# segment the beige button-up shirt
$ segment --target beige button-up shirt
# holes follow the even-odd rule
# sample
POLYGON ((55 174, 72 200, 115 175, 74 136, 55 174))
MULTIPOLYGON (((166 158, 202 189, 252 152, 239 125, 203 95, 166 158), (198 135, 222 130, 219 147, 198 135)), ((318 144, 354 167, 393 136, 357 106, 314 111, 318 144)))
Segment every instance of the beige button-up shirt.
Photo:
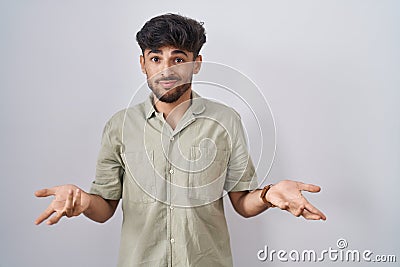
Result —
POLYGON ((222 197, 224 192, 252 190, 257 189, 257 181, 253 164, 249 156, 240 117, 233 109, 219 103, 200 97, 192 91, 192 102, 174 130, 155 109, 151 95, 145 102, 119 112, 108 121, 104 129, 101 148, 98 159, 95 179, 90 192, 101 196, 105 199, 117 200, 122 198, 123 219, 119 260, 118 266, 128 267, 139 266, 232 266, 232 260, 228 230, 225 218, 222 197))

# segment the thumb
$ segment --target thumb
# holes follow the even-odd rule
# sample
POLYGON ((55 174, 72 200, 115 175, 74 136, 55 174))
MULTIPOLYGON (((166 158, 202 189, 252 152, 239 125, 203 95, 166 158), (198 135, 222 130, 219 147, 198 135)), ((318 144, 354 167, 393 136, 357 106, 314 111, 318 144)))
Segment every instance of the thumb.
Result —
POLYGON ((55 188, 48 188, 50 189, 44 188, 46 189, 41 189, 36 191, 35 194, 36 197, 47 197, 55 194, 55 188))
POLYGON ((299 189, 303 191, 314 192, 312 193, 320 192, 321 188, 319 186, 311 184, 307 184, 301 183, 299 185, 299 189))

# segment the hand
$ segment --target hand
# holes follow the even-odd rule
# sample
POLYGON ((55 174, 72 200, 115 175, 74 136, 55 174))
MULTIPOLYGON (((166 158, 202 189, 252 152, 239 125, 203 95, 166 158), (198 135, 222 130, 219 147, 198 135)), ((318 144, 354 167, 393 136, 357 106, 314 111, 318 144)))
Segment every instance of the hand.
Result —
POLYGON ((306 198, 302 195, 301 191, 316 192, 320 192, 320 187, 315 185, 309 184, 305 184, 301 182, 292 181, 288 180, 284 180, 272 186, 268 191, 266 195, 266 199, 275 206, 279 207, 280 209, 288 211, 297 217, 301 215, 306 219, 315 220, 326 220, 326 216, 320 211, 308 202, 306 198))
POLYGON ((42 189, 35 192, 36 197, 43 197, 54 196, 54 199, 45 211, 36 219, 35 224, 40 224, 54 213, 57 213, 47 221, 48 226, 56 223, 64 216, 70 217, 77 216, 84 212, 89 207, 90 195, 74 185, 62 185, 64 186, 59 186, 48 189, 42 189))

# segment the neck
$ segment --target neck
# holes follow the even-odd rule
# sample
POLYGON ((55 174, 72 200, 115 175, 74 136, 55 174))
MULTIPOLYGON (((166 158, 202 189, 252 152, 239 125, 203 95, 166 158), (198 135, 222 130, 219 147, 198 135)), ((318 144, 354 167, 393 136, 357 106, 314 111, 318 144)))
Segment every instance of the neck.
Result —
MULTIPOLYGON (((168 103, 160 101, 156 101, 155 106, 155 107, 158 112, 162 112, 165 119, 170 126, 174 129, 181 118, 189 107, 191 103, 191 94, 192 90, 190 89, 189 89, 176 101, 172 103, 168 103)), ((153 93, 153 100, 157 99, 155 95, 153 93)))

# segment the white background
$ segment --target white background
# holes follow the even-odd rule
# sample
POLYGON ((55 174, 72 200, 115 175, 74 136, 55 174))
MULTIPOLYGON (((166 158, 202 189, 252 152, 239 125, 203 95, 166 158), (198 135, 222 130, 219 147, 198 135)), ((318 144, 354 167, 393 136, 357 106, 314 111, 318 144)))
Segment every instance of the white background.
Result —
MULTIPOLYGON (((76 184, 88 191, 93 178, 103 125, 114 113, 127 105, 132 94, 145 78, 139 70, 139 49, 135 41, 135 34, 150 17, 168 12, 176 12, 205 22, 208 40, 202 51, 203 59, 227 64, 245 73, 258 85, 270 103, 277 125, 277 156, 267 181, 274 182, 284 179, 293 179, 320 185, 323 191, 317 195, 305 194, 313 203, 327 214, 327 222, 310 222, 278 210, 272 210, 251 219, 242 218, 234 212, 227 201, 226 209, 235 266, 301 266, 306 263, 261 262, 257 260, 257 251, 263 248, 292 250, 336 248, 337 238, 346 238, 350 249, 371 250, 376 254, 394 254, 400 257, 399 225, 400 125, 399 114, 400 86, 400 1, 243 1, 239 3, 232 1, 94 1, 15 0, 0 2, 0 62, 1 182, 0 267, 25 266, 115 266, 117 261, 121 220, 121 210, 106 224, 93 223, 83 216, 69 220, 65 219, 55 226, 35 226, 33 222, 51 200, 35 199, 33 192, 39 188, 68 183, 76 184)), ((251 147, 260 141, 251 139, 253 128, 247 128, 251 147)), ((352 266, 354 264, 338 262, 334 265, 352 266)))

